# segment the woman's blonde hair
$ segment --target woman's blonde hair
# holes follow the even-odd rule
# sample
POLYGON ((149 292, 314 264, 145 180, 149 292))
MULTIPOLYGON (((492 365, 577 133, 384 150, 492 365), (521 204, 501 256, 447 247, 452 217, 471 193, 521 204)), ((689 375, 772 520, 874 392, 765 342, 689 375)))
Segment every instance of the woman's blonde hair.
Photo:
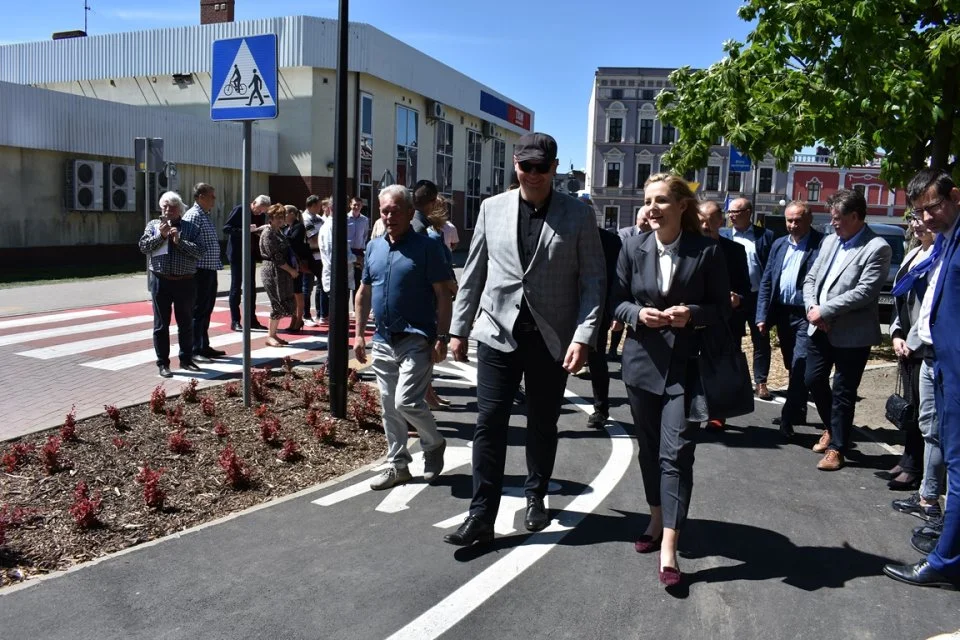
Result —
POLYGON ((698 201, 686 180, 682 177, 672 173, 664 172, 651 175, 644 184, 644 188, 652 184, 660 182, 666 183, 668 191, 677 202, 687 202, 681 217, 681 229, 686 232, 701 235, 698 213, 698 201))
POLYGON ((440 231, 444 226, 447 220, 447 207, 448 201, 444 196, 438 194, 436 199, 427 215, 428 219, 431 223, 435 230, 440 231))

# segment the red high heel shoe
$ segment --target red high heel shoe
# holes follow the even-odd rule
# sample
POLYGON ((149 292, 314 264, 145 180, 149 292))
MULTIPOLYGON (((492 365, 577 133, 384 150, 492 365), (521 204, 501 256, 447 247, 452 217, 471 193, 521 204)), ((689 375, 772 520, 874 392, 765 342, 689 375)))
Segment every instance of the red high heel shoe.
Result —
POLYGON ((650 553, 654 551, 658 551, 661 547, 662 533, 659 539, 654 539, 650 536, 645 534, 639 537, 635 542, 635 550, 639 553, 650 553))
POLYGON ((680 584, 682 578, 682 574, 679 568, 669 567, 664 567, 660 566, 658 569, 658 576, 660 583, 666 587, 674 587, 680 584))

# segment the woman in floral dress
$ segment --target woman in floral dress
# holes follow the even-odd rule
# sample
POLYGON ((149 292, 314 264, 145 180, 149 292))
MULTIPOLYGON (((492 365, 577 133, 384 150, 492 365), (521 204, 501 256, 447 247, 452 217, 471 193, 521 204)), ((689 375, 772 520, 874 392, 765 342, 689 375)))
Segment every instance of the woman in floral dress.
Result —
POLYGON ((286 210, 282 204, 276 204, 271 206, 267 213, 269 227, 262 232, 260 240, 260 251, 264 261, 261 270, 261 279, 271 303, 271 310, 267 342, 267 346, 282 346, 288 344, 277 335, 278 328, 281 318, 293 316, 295 311, 294 288, 294 280, 298 274, 293 255, 288 241, 281 229, 285 222, 286 210))

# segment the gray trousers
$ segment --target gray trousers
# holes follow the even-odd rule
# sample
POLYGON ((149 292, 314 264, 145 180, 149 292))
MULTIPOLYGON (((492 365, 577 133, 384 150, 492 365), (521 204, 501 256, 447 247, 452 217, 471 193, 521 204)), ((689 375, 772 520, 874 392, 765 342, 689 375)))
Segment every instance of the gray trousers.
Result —
POLYGON ((944 490, 945 480, 945 464, 940 442, 939 423, 935 405, 934 390, 934 370, 932 365, 925 361, 920 365, 919 388, 919 407, 918 418, 919 428, 924 441, 923 476, 919 494, 928 501, 937 501, 944 490))
POLYGON ((663 527, 680 530, 686 520, 692 493, 696 435, 701 423, 687 421, 684 395, 655 394, 627 385, 627 392, 635 427, 639 452, 638 456, 647 504, 653 507, 662 506, 663 527))
POLYGON ((408 436, 407 422, 418 431, 423 451, 430 451, 442 445, 445 439, 440 435, 434 418, 425 400, 425 394, 432 377, 431 345, 424 337, 414 334, 407 334, 392 344, 374 341, 372 348, 372 368, 376 376, 381 398, 384 429, 388 446, 387 462, 398 468, 405 468, 413 460, 406 446, 408 436))

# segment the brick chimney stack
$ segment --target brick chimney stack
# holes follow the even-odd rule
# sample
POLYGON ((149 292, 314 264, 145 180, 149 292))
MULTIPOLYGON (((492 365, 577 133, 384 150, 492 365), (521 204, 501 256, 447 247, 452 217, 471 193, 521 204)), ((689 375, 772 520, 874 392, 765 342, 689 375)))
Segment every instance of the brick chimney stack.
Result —
POLYGON ((200 0, 200 20, 201 24, 221 23, 234 21, 234 10, 235 0, 200 0))

